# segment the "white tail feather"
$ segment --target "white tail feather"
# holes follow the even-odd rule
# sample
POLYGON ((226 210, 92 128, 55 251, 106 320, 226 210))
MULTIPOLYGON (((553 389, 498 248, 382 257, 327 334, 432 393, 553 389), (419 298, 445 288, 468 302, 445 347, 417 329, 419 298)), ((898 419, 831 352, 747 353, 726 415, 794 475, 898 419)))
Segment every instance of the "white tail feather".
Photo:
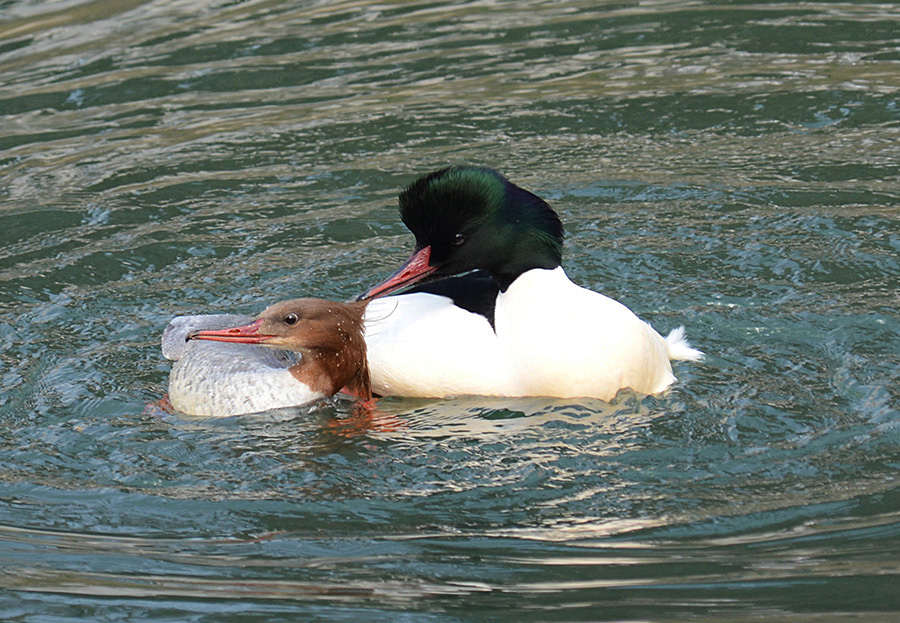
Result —
POLYGON ((705 357, 702 351, 692 348, 686 338, 685 332, 685 328, 682 326, 671 331, 665 339, 668 347, 669 358, 675 360, 700 361, 705 357))

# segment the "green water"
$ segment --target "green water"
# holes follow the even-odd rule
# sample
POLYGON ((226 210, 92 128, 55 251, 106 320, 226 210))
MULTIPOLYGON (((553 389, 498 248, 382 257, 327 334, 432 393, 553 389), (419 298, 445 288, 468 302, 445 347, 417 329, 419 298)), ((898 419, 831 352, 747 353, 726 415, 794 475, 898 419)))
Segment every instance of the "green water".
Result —
POLYGON ((900 3, 523 2, 52 2, 0 1, 0 620, 34 623, 84 621, 797 621, 896 621, 900 608, 900 3), (396 193, 418 175, 453 162, 492 166, 551 202, 567 226, 565 265, 573 280, 620 299, 663 332, 682 324, 707 361, 675 366, 679 382, 666 396, 605 402, 538 399, 381 400, 376 417, 363 419, 345 402, 250 417, 198 420, 145 409, 164 394, 169 366, 159 351, 159 335, 171 316, 195 313, 254 313, 278 299, 307 295, 347 300, 382 279, 406 256, 413 242, 396 215, 396 193))

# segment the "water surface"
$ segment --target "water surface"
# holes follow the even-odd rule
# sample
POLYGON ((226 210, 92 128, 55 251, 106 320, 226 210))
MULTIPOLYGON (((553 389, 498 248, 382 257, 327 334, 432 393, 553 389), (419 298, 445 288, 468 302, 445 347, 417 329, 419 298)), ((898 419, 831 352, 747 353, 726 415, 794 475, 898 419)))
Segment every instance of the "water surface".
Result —
POLYGON ((900 395, 900 6, 894 3, 526 2, 70 2, 0 2, 0 619, 19 621, 325 621, 844 620, 891 621, 900 613, 900 459, 900 395), (367 417, 344 401, 256 416, 195 420, 146 408, 164 394, 169 366, 159 352, 159 335, 171 316, 189 313, 254 313, 275 300, 299 296, 350 299, 387 275, 413 244, 396 213, 396 193, 418 175, 453 162, 492 166, 552 202, 567 227, 565 267, 575 281, 620 299, 662 332, 683 324, 707 361, 675 366, 679 382, 665 395, 643 399, 622 393, 613 403, 543 399, 386 399, 367 417))

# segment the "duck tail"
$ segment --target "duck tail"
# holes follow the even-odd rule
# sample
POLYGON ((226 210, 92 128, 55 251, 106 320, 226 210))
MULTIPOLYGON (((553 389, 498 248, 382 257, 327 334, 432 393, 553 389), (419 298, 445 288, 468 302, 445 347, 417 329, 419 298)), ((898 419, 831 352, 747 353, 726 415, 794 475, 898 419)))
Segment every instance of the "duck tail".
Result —
POLYGON ((675 360, 700 361, 704 358, 704 353, 691 347, 685 335, 685 328, 682 326, 671 331, 665 339, 667 346, 670 359, 675 360))

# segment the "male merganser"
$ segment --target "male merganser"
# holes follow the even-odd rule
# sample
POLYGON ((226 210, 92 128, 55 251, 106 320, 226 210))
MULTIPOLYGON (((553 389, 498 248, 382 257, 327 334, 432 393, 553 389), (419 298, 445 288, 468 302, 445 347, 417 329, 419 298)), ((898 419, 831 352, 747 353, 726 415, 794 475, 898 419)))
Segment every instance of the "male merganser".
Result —
POLYGON ((370 399, 371 395, 362 320, 367 303, 340 303, 319 299, 297 299, 273 304, 248 324, 249 317, 222 315, 177 317, 167 326, 162 339, 164 356, 175 361, 169 378, 169 401, 174 408, 187 415, 224 416, 254 413, 276 408, 305 405, 333 395, 341 390, 364 399, 370 399))
POLYGON ((563 228, 558 216, 543 199, 517 186, 491 168, 449 167, 421 177, 399 195, 401 218, 417 239, 411 257, 391 276, 358 298, 371 301, 365 315, 365 332, 373 389, 377 394, 431 397, 468 394, 514 396, 593 397, 609 401, 624 387, 646 395, 663 391, 675 380, 669 360, 698 360, 703 354, 689 346, 681 326, 664 338, 623 304, 570 282, 561 265, 563 228), (417 284, 408 294, 378 298, 417 284))

